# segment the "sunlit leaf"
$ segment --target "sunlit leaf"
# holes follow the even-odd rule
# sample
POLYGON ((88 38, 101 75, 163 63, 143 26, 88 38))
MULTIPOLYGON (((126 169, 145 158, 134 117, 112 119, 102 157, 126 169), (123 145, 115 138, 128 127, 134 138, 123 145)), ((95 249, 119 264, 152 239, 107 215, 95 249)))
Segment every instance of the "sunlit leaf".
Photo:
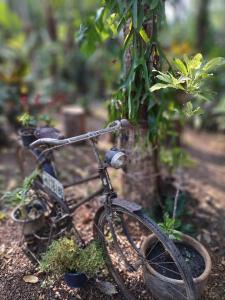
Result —
POLYGON ((173 62, 176 67, 178 70, 179 72, 180 70, 181 74, 187 75, 188 73, 187 69, 185 65, 182 61, 183 60, 181 60, 177 58, 175 58, 173 62))
POLYGON ((150 39, 143 28, 141 28, 141 30, 139 32, 142 38, 145 42, 147 44, 150 40, 150 39))
POLYGON ((154 85, 150 88, 150 92, 153 92, 161 89, 165 89, 170 87, 171 88, 177 88, 173 86, 175 85, 169 84, 158 83, 154 85))

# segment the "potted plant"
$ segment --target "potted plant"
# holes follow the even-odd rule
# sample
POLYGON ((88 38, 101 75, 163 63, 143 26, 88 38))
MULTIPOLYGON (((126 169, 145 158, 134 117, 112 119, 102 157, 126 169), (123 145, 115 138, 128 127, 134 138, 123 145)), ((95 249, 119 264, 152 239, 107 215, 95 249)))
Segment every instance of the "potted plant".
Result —
MULTIPOLYGON (((154 298, 162 300, 168 300, 181 299, 181 295, 185 293, 185 285, 179 274, 178 270, 171 258, 167 253, 161 243, 156 241, 156 237, 153 234, 147 237, 142 245, 141 250, 144 256, 149 262, 144 266, 143 271, 145 282, 147 287, 152 294, 154 298)), ((164 223, 159 224, 161 228, 165 231, 174 242, 186 262, 190 267, 197 293, 197 298, 199 300, 206 286, 209 275, 211 271, 211 259, 207 251, 203 245, 195 239, 174 229, 175 225, 175 218, 169 218, 169 214, 165 214, 164 223)))
POLYGON ((24 235, 28 235, 36 232, 42 228, 44 224, 44 219, 45 207, 42 200, 32 188, 32 185, 34 181, 39 174, 39 170, 34 170, 31 175, 26 177, 23 182, 22 186, 15 189, 13 191, 7 192, 3 195, 2 200, 9 204, 11 206, 16 206, 16 208, 12 211, 11 216, 14 221, 23 226, 23 231, 24 235))
POLYGON ((40 267, 41 271, 47 272, 57 279, 64 275, 64 279, 68 286, 75 288, 81 288, 86 284, 88 277, 93 277, 104 265, 104 259, 102 251, 100 247, 96 241, 93 241, 87 246, 83 249, 80 248, 74 240, 70 238, 65 237, 53 242, 50 246, 47 252, 44 254, 40 263, 40 267))
POLYGON ((27 203, 22 204, 15 208, 12 213, 11 216, 14 221, 19 224, 23 226, 23 233, 26 238, 27 235, 27 237, 37 232, 44 226, 45 222, 45 217, 44 215, 45 211, 45 207, 43 204, 43 202, 38 199, 37 200, 35 195, 34 198, 27 203))
POLYGON ((35 134, 34 134, 36 127, 36 122, 34 118, 28 113, 26 112, 24 113, 18 117, 18 121, 21 123, 22 127, 19 131, 19 134, 22 140, 24 147, 28 147, 29 145, 30 144, 36 140, 35 134))
POLYGON ((58 129, 54 128, 54 121, 49 115, 45 114, 41 115, 37 118, 37 119, 40 124, 41 125, 37 127, 34 133, 36 138, 38 139, 41 138, 45 138, 50 137, 55 139, 59 139, 64 137, 63 136, 58 129))

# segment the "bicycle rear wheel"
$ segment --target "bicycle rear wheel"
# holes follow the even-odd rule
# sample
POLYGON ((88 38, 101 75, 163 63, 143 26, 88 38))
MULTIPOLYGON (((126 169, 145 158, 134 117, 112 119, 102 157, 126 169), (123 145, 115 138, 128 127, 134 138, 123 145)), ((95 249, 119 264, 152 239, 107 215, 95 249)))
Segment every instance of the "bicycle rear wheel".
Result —
MULTIPOLYGON (((106 256, 106 264, 110 273, 116 282, 125 299, 129 300, 140 299, 144 300, 150 299, 145 290, 143 279, 143 269, 148 263, 152 268, 156 267, 157 271, 161 273, 173 275, 177 279, 183 282, 183 287, 179 288, 175 285, 171 283, 171 290, 177 295, 176 300, 196 300, 195 288, 192 276, 190 271, 179 251, 175 245, 163 231, 159 227, 156 223, 144 214, 142 210, 132 212, 118 205, 113 204, 111 208, 112 214, 109 216, 103 206, 97 213, 94 222, 94 237, 99 240, 106 256), (142 246, 144 242, 150 235, 154 235, 154 244, 148 249, 148 253, 143 254, 142 246), (161 249, 160 255, 156 253, 156 248, 161 249), (138 294, 142 290, 143 294, 138 294)), ((167 298, 170 300, 176 298, 167 298)))

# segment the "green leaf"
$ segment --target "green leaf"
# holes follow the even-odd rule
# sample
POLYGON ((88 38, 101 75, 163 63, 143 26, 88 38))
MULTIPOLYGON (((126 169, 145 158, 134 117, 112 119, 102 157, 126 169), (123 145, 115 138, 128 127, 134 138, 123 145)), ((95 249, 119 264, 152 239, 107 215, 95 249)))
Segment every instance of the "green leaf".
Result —
POLYGON ((105 7, 104 9, 104 7, 100 7, 97 11, 96 13, 95 22, 98 22, 102 16, 104 12, 105 7))
POLYGON ((141 29, 144 22, 144 7, 143 5, 139 5, 138 8, 138 13, 137 17, 138 15, 137 24, 137 29, 140 33, 140 29, 141 29))
POLYGON ((126 36, 124 40, 123 46, 124 50, 125 51, 133 37, 132 32, 133 34, 133 29, 131 28, 129 32, 126 36))
POLYGON ((138 19, 138 0, 134 0, 133 5, 133 25, 135 29, 137 29, 138 19))
POLYGON ((126 19, 123 17, 125 16, 123 16, 118 23, 117 28, 117 32, 120 32, 123 27, 126 23, 126 19))
POLYGON ((158 83, 154 85, 150 88, 150 92, 152 92, 162 89, 170 88, 169 87, 177 89, 176 88, 174 85, 170 84, 169 84, 158 83))
POLYGON ((140 34, 140 35, 146 44, 150 41, 150 39, 143 28, 141 28, 139 32, 140 34))
POLYGON ((175 58, 173 62, 176 67, 180 73, 185 74, 183 75, 188 75, 188 71, 185 65, 182 61, 183 60, 181 60, 177 58, 175 58))
POLYGON ((195 115, 199 115, 203 113, 200 107, 198 107, 195 109, 193 109, 193 105, 190 100, 189 102, 187 102, 185 107, 183 111, 186 117, 189 118, 193 117, 195 115))
POLYGON ((225 64, 225 59, 222 57, 216 57, 218 58, 214 58, 210 60, 204 65, 203 70, 208 72, 214 69, 216 69, 216 68, 225 64))
POLYGON ((152 0, 150 5, 150 9, 153 10, 157 7, 160 1, 161 0, 152 0))
POLYGON ((202 64, 202 60, 203 58, 201 53, 199 53, 195 55, 189 62, 190 69, 196 69, 200 68, 201 64, 202 64))
POLYGON ((162 75, 157 75, 156 77, 162 81, 167 83, 171 83, 172 85, 173 82, 170 76, 166 76, 168 75, 166 74, 162 75))

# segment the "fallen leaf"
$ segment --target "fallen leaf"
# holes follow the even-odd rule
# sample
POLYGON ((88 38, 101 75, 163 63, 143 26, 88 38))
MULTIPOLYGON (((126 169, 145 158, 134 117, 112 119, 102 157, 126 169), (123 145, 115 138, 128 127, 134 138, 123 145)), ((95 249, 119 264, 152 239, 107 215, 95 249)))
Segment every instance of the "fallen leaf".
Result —
POLYGON ((25 275, 23 278, 23 280, 27 283, 37 283, 39 280, 37 276, 31 275, 25 275))
POLYGON ((3 245, 0 245, 0 257, 5 255, 6 249, 6 248, 5 244, 1 244, 3 245))
POLYGON ((4 220, 6 218, 6 214, 2 211, 0 211, 0 221, 4 220))
POLYGON ((111 283, 107 281, 103 281, 97 280, 96 281, 98 287, 104 294, 109 295, 113 295, 118 293, 118 291, 117 291, 115 286, 111 283))

